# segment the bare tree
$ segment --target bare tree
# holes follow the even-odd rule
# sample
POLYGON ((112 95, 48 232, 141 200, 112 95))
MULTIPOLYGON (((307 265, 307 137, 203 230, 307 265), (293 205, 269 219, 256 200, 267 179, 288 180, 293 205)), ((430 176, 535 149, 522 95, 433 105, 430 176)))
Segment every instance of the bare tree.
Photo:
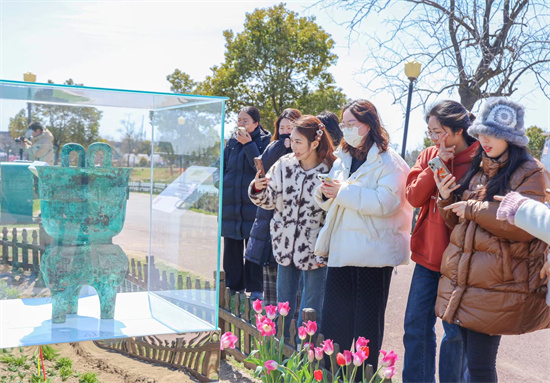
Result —
POLYGON ((140 145, 142 134, 141 130, 138 132, 135 125, 135 121, 132 121, 129 114, 126 119, 120 121, 122 128, 118 129, 118 131, 121 135, 121 148, 123 153, 127 153, 127 166, 130 167, 130 159, 132 154, 136 154, 136 150, 140 145))
POLYGON ((405 93, 407 80, 402 73, 404 63, 414 58, 423 64, 419 91, 424 103, 436 95, 457 91, 464 106, 470 110, 478 100, 494 96, 509 96, 517 91, 521 80, 528 74, 533 75, 544 94, 549 98, 550 48, 550 2, 546 0, 322 0, 317 3, 330 8, 339 8, 351 11, 352 18, 346 23, 350 31, 359 31, 360 24, 383 19, 389 26, 388 33, 382 34, 369 27, 368 40, 370 49, 365 64, 366 71, 373 75, 367 86, 379 90, 390 90, 396 102, 400 102, 405 93), (383 78, 383 84, 375 82, 383 78))

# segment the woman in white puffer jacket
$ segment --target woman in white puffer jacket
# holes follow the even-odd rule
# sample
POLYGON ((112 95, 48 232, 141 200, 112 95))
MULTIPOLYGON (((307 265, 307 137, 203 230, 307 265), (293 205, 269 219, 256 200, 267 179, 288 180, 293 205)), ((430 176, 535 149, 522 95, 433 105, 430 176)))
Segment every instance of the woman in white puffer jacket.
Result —
POLYGON ((412 209, 405 197, 405 186, 409 168, 403 159, 389 147, 389 137, 387 131, 382 127, 376 108, 367 100, 357 100, 343 107, 341 127, 344 133, 344 138, 336 154, 337 158, 329 175, 331 181, 325 182, 315 190, 315 198, 320 207, 328 211, 325 224, 319 235, 315 249, 318 262, 327 263, 328 267, 323 314, 323 335, 339 344, 342 349, 350 349, 353 340, 360 336, 369 339, 370 356, 367 361, 376 370, 384 329, 384 317, 393 267, 409 263, 410 253, 410 235, 412 219, 412 209))

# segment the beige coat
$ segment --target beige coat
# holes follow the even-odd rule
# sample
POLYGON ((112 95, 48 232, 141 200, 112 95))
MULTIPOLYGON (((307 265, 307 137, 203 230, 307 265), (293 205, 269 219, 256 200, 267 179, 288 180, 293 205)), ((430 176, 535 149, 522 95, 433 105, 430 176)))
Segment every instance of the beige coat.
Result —
POLYGON ((37 161, 42 161, 48 163, 49 165, 53 165, 54 154, 53 145, 53 140, 54 138, 51 132, 46 128, 42 133, 37 136, 31 138, 32 145, 26 145, 25 151, 28 155, 30 160, 37 161))

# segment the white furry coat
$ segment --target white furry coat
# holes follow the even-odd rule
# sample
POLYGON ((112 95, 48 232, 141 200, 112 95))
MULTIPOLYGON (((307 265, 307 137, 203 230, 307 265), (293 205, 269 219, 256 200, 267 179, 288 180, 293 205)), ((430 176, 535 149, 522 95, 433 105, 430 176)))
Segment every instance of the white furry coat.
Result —
POLYGON ((280 158, 270 169, 266 175, 270 180, 267 188, 257 193, 254 188, 254 182, 250 183, 249 192, 250 198, 254 204, 268 210, 275 210, 270 226, 274 259, 282 266, 288 266, 292 264, 300 270, 312 270, 318 268, 314 253, 315 244, 319 233, 324 223, 326 212, 316 204, 313 195, 315 188, 321 184, 316 174, 329 172, 329 166, 323 163, 307 171, 303 169, 293 153, 280 158))

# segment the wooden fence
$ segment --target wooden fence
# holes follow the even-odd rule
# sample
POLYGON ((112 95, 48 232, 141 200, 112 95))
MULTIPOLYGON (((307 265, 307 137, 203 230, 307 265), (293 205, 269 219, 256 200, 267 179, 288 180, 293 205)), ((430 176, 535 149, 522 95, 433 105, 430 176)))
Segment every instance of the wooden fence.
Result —
POLYGON ((0 262, 3 264, 12 266, 12 268, 19 269, 30 270, 35 272, 39 271, 40 258, 44 251, 44 248, 40 246, 38 231, 33 229, 30 234, 27 229, 23 229, 20 235, 18 230, 14 227, 11 231, 11 240, 8 236, 9 231, 7 227, 3 227, 2 232, 2 238, 0 241, 0 262))
POLYGON ((94 341, 98 347, 119 352, 148 362, 157 363, 186 371, 202 382, 216 381, 219 374, 220 352, 219 331, 202 332, 157 336, 134 337, 121 339, 94 341))
MULTIPOLYGON (((219 327, 222 334, 230 330, 237 338, 235 349, 226 349, 221 353, 221 358, 225 359, 226 355, 232 355, 238 362, 243 362, 244 366, 254 371, 257 366, 251 363, 245 361, 250 352, 254 350, 254 338, 261 339, 261 334, 253 322, 251 311, 252 304, 250 298, 237 292, 232 298, 230 294, 230 289, 225 286, 225 274, 222 270, 220 274, 220 288, 219 327)), ((283 350, 284 356, 289 357, 294 353, 298 352, 299 344, 297 348, 296 339, 298 326, 296 317, 286 319, 291 320, 289 331, 289 338, 285 338, 285 344, 283 350)), ((305 308, 302 313, 302 319, 304 322, 310 320, 314 321, 316 318, 316 313, 314 309, 305 308)), ((283 336, 283 327, 282 318, 280 315, 277 322, 276 348, 283 336)), ((321 346, 324 340, 323 334, 317 334, 312 337, 312 343, 317 347, 321 346)), ((336 360, 336 356, 340 351, 340 346, 334 342, 334 352, 330 357, 334 366, 337 366, 336 360)), ((371 365, 367 365, 365 371, 365 376, 368 382, 374 373, 373 369, 371 365)), ((326 370, 323 359, 320 366, 324 369, 324 376, 331 376, 331 372, 326 370)), ((391 383, 391 380, 383 380, 383 382, 391 383)))

